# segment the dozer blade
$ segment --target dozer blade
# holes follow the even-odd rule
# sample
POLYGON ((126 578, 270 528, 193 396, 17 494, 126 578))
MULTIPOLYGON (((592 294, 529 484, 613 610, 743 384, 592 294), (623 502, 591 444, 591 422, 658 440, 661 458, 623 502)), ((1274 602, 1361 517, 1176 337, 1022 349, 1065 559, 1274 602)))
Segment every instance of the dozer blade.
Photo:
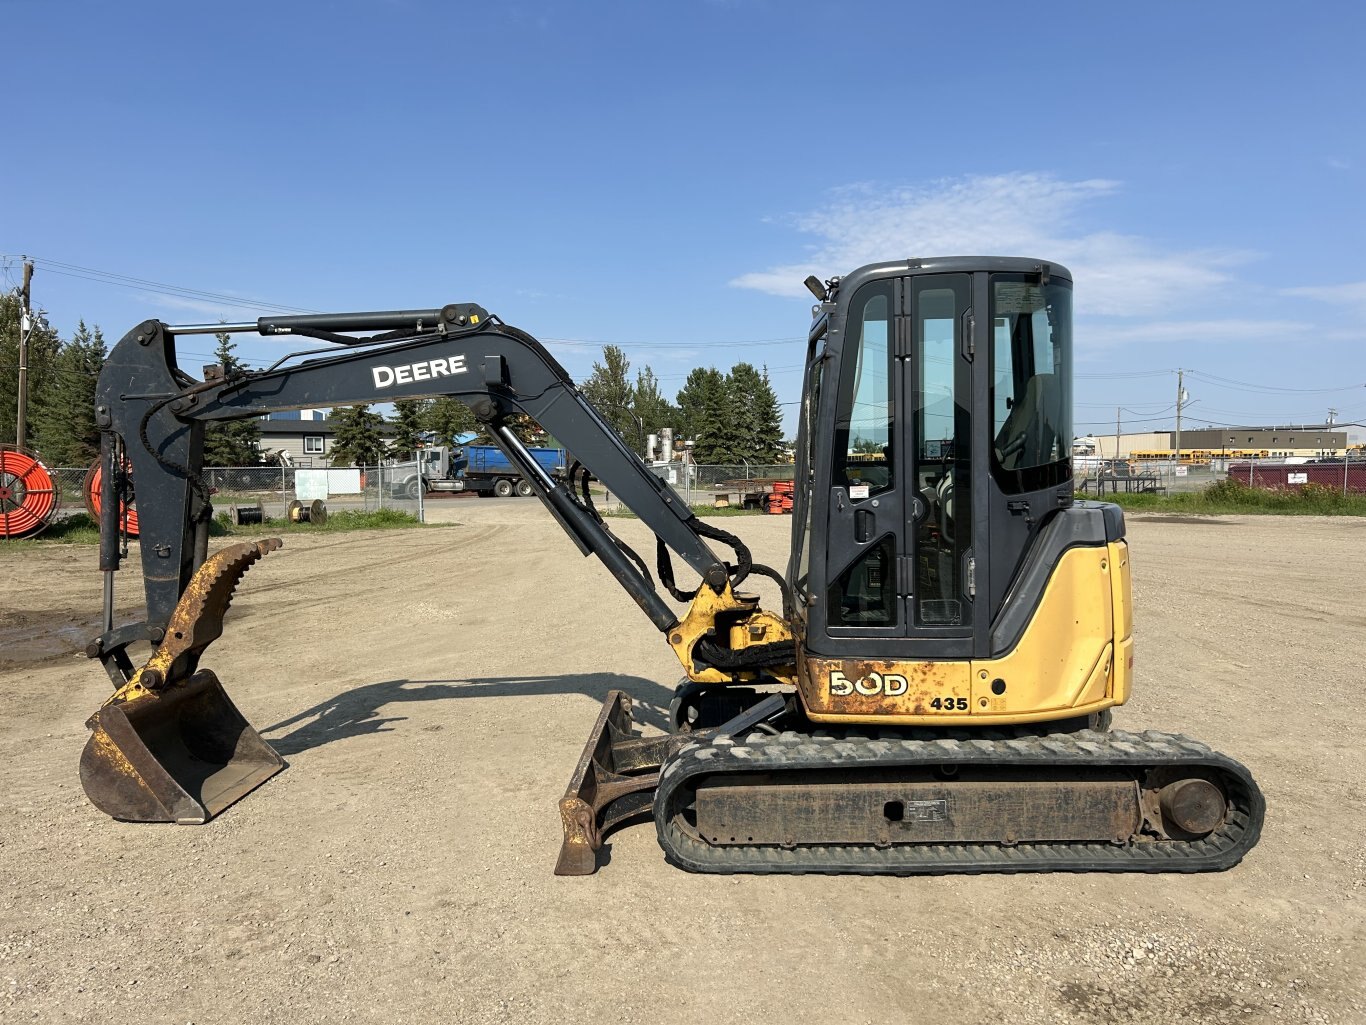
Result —
POLYGON ((662 761, 691 738, 679 734, 645 738, 632 734, 631 698, 622 690, 609 691, 559 807, 565 836, 554 871, 556 875, 590 875, 597 870, 597 854, 607 833, 627 821, 650 813, 662 761))
POLYGON ((81 757, 80 774, 85 793, 96 807, 118 820, 147 822, 204 823, 285 767, 283 760, 244 719, 212 671, 196 671, 200 655, 222 632, 223 620, 237 583, 254 561, 281 546, 279 539, 233 544, 212 555, 194 575, 169 621, 165 639, 146 664, 86 722, 92 732, 81 757))

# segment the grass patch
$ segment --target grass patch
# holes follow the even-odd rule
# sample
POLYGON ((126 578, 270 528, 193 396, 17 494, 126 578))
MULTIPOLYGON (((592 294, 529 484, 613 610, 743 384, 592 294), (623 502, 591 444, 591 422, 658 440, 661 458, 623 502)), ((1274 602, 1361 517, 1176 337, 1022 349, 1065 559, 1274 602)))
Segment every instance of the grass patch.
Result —
MULTIPOLYGON (((301 534, 322 534, 341 533, 347 530, 396 530, 410 526, 448 526, 443 523, 419 523, 414 514, 393 508, 380 508, 366 513, 356 508, 347 508, 339 512, 329 512, 325 523, 292 523, 286 519, 269 518, 263 523, 250 523, 246 526, 232 526, 225 511, 214 517, 214 526, 233 536, 260 534, 264 530, 274 533, 301 534)), ((215 528, 212 533, 219 533, 215 528)))
POLYGON ((422 524, 413 514, 393 509, 381 509, 373 511, 344 510, 329 514, 325 523, 295 523, 282 518, 268 518, 261 524, 233 526, 225 513, 217 514, 210 533, 215 536, 256 536, 263 532, 280 533, 326 533, 381 529, 396 529, 435 526, 447 526, 451 524, 422 524))
POLYGON ((79 513, 49 525, 42 533, 34 537, 19 539, 0 539, 0 553, 11 551, 21 551, 47 544, 82 544, 97 545, 99 540, 99 531, 97 522, 86 513, 79 513))
POLYGON ((1171 494, 1106 494, 1103 500, 1117 504, 1128 511, 1198 515, 1229 515, 1233 514, 1276 515, 1366 516, 1366 495, 1354 494, 1343 495, 1341 490, 1312 483, 1289 489, 1269 490, 1254 488, 1235 480, 1227 479, 1210 485, 1203 490, 1171 494))
MULTIPOLYGON (((452 526, 448 523, 422 524, 412 514, 392 509, 369 511, 345 510, 330 514, 325 524, 293 523, 281 518, 267 518, 263 523, 243 526, 232 526, 226 513, 219 513, 210 524, 210 537, 257 537, 264 533, 328 533, 364 530, 452 526)), ((18 552, 42 546, 61 544, 99 545, 99 531, 97 522, 87 514, 81 513, 52 524, 42 533, 32 538, 0 540, 0 554, 12 551, 18 552)))

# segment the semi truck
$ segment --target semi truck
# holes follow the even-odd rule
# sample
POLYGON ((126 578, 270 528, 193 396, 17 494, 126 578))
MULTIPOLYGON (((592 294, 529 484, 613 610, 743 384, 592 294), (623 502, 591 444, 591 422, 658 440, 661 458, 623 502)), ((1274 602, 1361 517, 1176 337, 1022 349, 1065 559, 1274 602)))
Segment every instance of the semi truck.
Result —
MULTIPOLYGON (((417 471, 395 481, 395 491, 410 498, 417 498, 419 485, 429 492, 473 493, 483 496, 508 497, 514 495, 524 498, 533 494, 533 488, 497 446, 472 444, 453 448, 443 446, 427 447, 420 450, 421 484, 417 471)), ((552 478, 559 479, 565 475, 567 462, 565 450, 558 448, 527 448, 535 460, 552 478)))

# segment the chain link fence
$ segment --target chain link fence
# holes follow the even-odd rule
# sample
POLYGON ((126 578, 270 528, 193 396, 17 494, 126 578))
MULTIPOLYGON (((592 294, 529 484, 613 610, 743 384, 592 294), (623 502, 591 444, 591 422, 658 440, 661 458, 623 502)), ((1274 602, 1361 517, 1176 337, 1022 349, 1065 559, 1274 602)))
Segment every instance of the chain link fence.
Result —
POLYGON ((1075 473, 1077 490, 1083 494, 1144 493, 1172 494, 1201 491, 1215 483, 1230 479, 1261 489, 1283 489, 1312 484, 1346 493, 1366 493, 1366 460, 1352 458, 1344 462, 1291 463, 1283 459, 1215 459, 1203 464, 1178 464, 1168 461, 1105 462, 1088 466, 1080 462, 1075 473))
MULTIPOLYGON (((260 506, 266 519, 284 519, 291 502, 324 501, 329 514, 349 510, 368 512, 391 508, 424 520, 425 504, 418 482, 418 466, 416 461, 382 466, 341 468, 307 468, 268 466, 204 468, 201 476, 210 490, 215 513, 225 513, 233 506, 260 506)), ((90 467, 72 468, 48 468, 61 495, 60 518, 87 511, 85 490, 90 467)))
MULTIPOLYGON (((249 467, 207 468, 202 474, 212 493, 215 512, 226 512, 232 506, 260 505, 266 518, 285 518, 290 502, 323 499, 329 512, 395 509, 425 521, 426 502, 420 488, 416 461, 376 467, 347 468, 249 467)), ((1353 460, 1346 464, 1288 464, 1281 460, 1214 460, 1207 464, 1179 466, 1167 461, 1089 462, 1079 460, 1075 470, 1076 490, 1082 494, 1147 493, 1168 494, 1199 491, 1230 476, 1255 487, 1291 487, 1309 482, 1366 493, 1366 460, 1353 460)), ((650 470, 673 487, 687 505, 761 505, 768 494, 795 478, 794 464, 701 464, 673 462, 651 465, 650 470)), ((61 495, 60 518, 86 511, 85 490, 89 467, 48 468, 61 495)))
POLYGON ((793 481, 795 476, 795 464, 701 464, 672 462, 651 465, 650 470, 671 485, 689 506, 701 504, 714 505, 723 498, 731 504, 753 504, 773 491, 773 485, 793 481))
POLYGON ((1074 473, 1077 491, 1082 494, 1153 493, 1165 494, 1200 491, 1211 484, 1226 478, 1227 470, 1225 464, 1181 465, 1160 461, 1113 462, 1108 460, 1103 463, 1087 465, 1084 461, 1078 461, 1074 473))

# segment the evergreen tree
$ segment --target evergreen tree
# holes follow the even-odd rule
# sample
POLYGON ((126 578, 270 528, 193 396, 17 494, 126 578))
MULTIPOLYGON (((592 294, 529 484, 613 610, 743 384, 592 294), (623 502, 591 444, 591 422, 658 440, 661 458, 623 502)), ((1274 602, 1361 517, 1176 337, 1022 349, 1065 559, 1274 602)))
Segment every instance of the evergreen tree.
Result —
POLYGON ((734 446, 732 454, 736 459, 756 463, 773 463, 782 456, 782 421, 780 407, 765 370, 761 373, 749 363, 739 363, 733 367, 727 379, 727 389, 733 427, 734 446))
POLYGON ((731 448, 729 462, 754 461, 754 454, 759 425, 757 412, 753 399, 761 381, 758 371, 750 364, 741 361, 732 368, 726 379, 727 398, 729 413, 731 448))
POLYGON ((95 395, 97 380, 107 354, 103 337, 98 327, 92 333, 82 320, 71 340, 61 346, 56 357, 52 378, 30 420, 34 424, 36 447, 50 465, 77 467, 92 464, 99 455, 100 433, 95 421, 95 395))
POLYGON ((630 364, 623 351, 618 346, 608 345, 603 348, 603 361, 594 363, 591 374, 581 389, 587 399, 627 443, 629 447, 636 448, 642 443, 641 428, 634 411, 634 390, 628 378, 630 364))
POLYGON ((677 437, 680 442, 685 439, 696 439, 702 424, 702 411, 706 404, 706 395, 712 385, 708 370, 703 368, 694 368, 689 374, 684 385, 677 394, 678 421, 676 425, 677 437))
POLYGON ((764 366, 754 400, 757 412, 758 424, 755 455, 756 461, 772 463, 788 461, 787 448, 784 438, 782 410, 775 391, 772 386, 766 365, 764 366))
POLYGON ((453 398, 444 396, 437 398, 427 405, 423 413, 423 423, 426 430, 434 434, 437 445, 451 445, 455 436, 477 429, 477 423, 470 409, 463 403, 453 398))
POLYGON ((371 466, 379 464, 388 451, 380 428, 384 422, 383 417, 371 411, 367 404, 335 408, 331 412, 331 419, 334 429, 331 461, 333 466, 371 466))
POLYGON ((633 411, 643 425, 646 433, 658 433, 663 427, 673 427, 677 431, 679 424, 679 412, 660 392, 658 381, 648 364, 638 372, 636 383, 633 390, 633 411))
POLYGON ((680 415, 685 436, 694 441, 693 458, 699 464, 723 464, 737 461, 736 428, 734 422, 734 412, 725 377, 714 368, 696 368, 691 372, 678 396, 680 415))
MULTIPOLYGON (((21 301, 17 291, 0 294, 0 443, 15 443, 18 388, 19 341, 22 310, 21 301)), ((28 410, 24 445, 36 447, 36 418, 47 402, 49 392, 58 377, 54 372, 61 342, 57 333, 41 315, 35 313, 28 340, 28 410)))
MULTIPOLYGON (((260 434, 258 421, 254 418, 241 420, 210 422, 205 425, 204 438, 204 466, 209 467, 251 466, 260 464, 259 438, 260 434)), ((218 342, 214 355, 227 378, 246 369, 245 364, 234 354, 235 344, 227 332, 216 334, 218 342)))
POLYGON ((391 453, 400 460, 408 460, 414 458, 416 452, 424 443, 427 403, 420 400, 399 400, 394 403, 396 415, 394 421, 394 430, 391 453))

